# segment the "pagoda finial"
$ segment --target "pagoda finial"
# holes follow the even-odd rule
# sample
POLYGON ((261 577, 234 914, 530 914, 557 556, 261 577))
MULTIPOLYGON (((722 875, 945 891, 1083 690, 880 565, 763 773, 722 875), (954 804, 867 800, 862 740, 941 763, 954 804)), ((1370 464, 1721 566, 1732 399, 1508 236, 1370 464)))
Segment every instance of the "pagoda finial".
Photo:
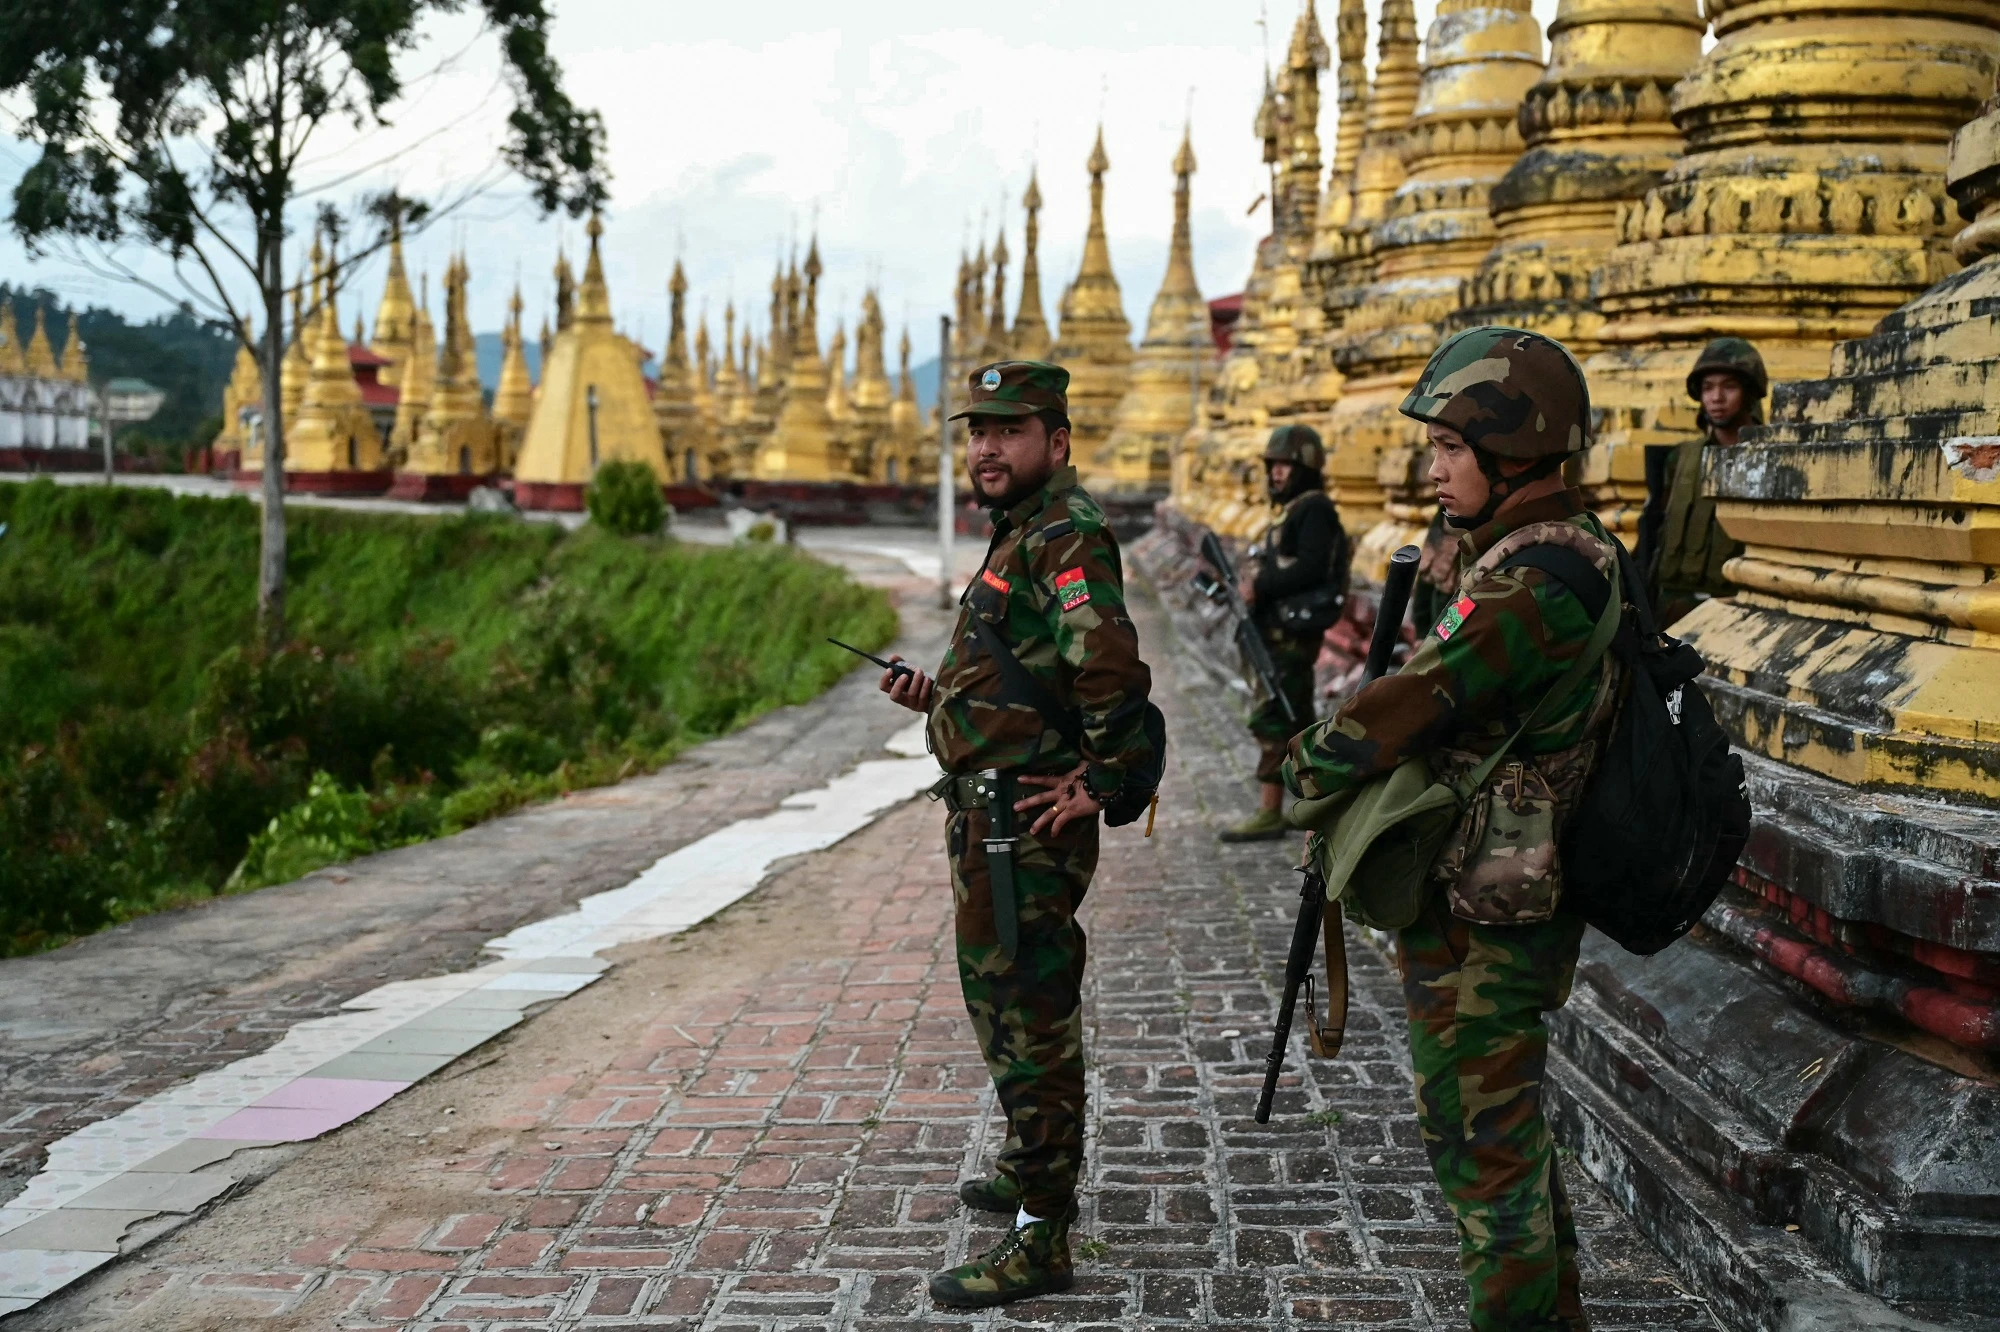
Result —
POLYGON ((1040 359, 1046 355, 1050 344, 1050 336, 1042 305, 1038 263, 1039 215, 1043 202, 1039 189, 1036 168, 1031 166, 1030 180, 1021 202, 1027 215, 1024 227, 1024 251, 1021 272, 1021 289, 1011 339, 1012 356, 1027 359, 1040 359))
POLYGON ((600 239, 603 232, 601 216, 593 211, 586 228, 589 244, 589 250, 583 279, 577 294, 577 307, 576 318, 581 321, 609 323, 611 319, 611 308, 602 264, 600 239))

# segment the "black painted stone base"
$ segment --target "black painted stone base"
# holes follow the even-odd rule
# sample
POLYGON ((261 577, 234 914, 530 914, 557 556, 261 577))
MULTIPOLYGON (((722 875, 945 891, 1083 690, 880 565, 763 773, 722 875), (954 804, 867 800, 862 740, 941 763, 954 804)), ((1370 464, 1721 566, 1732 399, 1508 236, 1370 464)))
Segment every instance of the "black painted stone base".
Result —
POLYGON ((1591 1172, 1732 1323, 1741 1328, 2000 1328, 2000 1090, 1978 1077, 1941 1067, 1855 1028, 1734 952, 1706 940, 1685 940, 1653 958, 1635 958, 1593 932, 1587 941, 1570 1005, 1552 1015, 1551 1099, 1557 1132, 1591 1172))

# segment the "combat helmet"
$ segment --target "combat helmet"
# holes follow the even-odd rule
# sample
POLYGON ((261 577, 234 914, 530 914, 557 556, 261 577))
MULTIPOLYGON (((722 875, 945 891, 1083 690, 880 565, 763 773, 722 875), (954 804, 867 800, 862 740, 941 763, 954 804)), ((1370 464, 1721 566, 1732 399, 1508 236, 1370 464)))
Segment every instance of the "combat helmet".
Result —
POLYGON ((1743 385, 1746 397, 1754 402, 1764 398, 1768 390, 1768 376, 1760 354, 1750 342, 1740 337, 1727 336, 1711 340, 1704 348, 1687 377, 1686 390, 1689 398, 1699 402, 1701 397, 1701 380, 1709 371, 1725 371, 1736 376, 1743 385))
POLYGON ((1583 450, 1587 444, 1590 413, 1589 393, 1580 367, 1564 346, 1540 333, 1502 326, 1483 326, 1456 333, 1439 346, 1399 409, 1406 417, 1453 428, 1478 452, 1515 459, 1558 459, 1583 450))
POLYGON ((1319 433, 1307 424, 1280 425, 1272 430, 1262 455, 1264 462, 1289 462, 1318 472, 1323 470, 1325 459, 1325 448, 1319 433))

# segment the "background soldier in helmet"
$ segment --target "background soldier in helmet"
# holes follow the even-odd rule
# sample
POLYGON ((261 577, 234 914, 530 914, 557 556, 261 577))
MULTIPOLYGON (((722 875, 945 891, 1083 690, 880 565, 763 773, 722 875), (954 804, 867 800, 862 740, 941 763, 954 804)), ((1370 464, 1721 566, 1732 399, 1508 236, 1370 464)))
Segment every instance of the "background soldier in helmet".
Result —
POLYGON ((1286 425, 1273 429, 1264 452, 1269 496, 1283 511, 1256 547, 1244 571, 1241 592, 1270 651, 1291 710, 1290 719, 1276 697, 1263 699, 1249 717, 1249 728, 1259 742, 1260 807, 1248 819, 1218 834, 1226 843, 1283 838, 1281 767, 1293 735, 1314 720, 1314 670, 1325 630, 1339 618, 1348 578, 1349 544, 1336 510, 1323 488, 1324 446, 1318 434, 1306 425, 1286 425))
POLYGON ((961 597, 958 617, 935 682, 920 671, 886 672, 879 685, 894 701, 928 715, 928 743, 947 774, 931 792, 945 803, 962 993, 1009 1128, 995 1176, 963 1183, 958 1196, 971 1208, 1007 1214, 1011 1230, 989 1253, 933 1276, 929 1292, 940 1305, 978 1308, 1070 1288, 1074 1277, 1068 1237, 1084 1150, 1085 1082, 1081 996, 1086 941, 1076 916, 1097 865, 1100 810, 1118 800, 1128 774, 1150 770, 1158 756, 1145 721, 1150 679, 1124 599, 1119 548, 1102 510, 1082 488, 1069 461, 1068 371, 1045 362, 1013 361, 978 367, 969 378, 966 460, 971 487, 991 512, 995 530, 985 560, 961 597))
POLYGON ((1548 1042, 1542 1015, 1569 997, 1583 923, 1557 911, 1561 886, 1555 847, 1615 708, 1617 667, 1586 652, 1596 622, 1563 582, 1538 567, 1506 563, 1530 547, 1567 547, 1615 586, 1616 547, 1561 474, 1564 460, 1584 447, 1590 408, 1581 371, 1563 347, 1540 334, 1490 327, 1462 332, 1440 347, 1400 410, 1425 424, 1439 499, 1457 536, 1457 583, 1442 613, 1404 667, 1365 686, 1331 717, 1296 738, 1283 774, 1294 795, 1319 798, 1347 791, 1420 755, 1440 780, 1462 780, 1530 721, 1468 807, 1431 870, 1428 902, 1398 940, 1423 1143, 1458 1227, 1474 1332, 1587 1328, 1579 1290, 1575 1232, 1540 1097, 1548 1042), (1545 815, 1537 842, 1526 844, 1506 833, 1533 826, 1537 810, 1545 815))
POLYGON ((1677 446, 1648 448, 1648 500, 1641 526, 1641 567, 1646 571, 1662 626, 1672 624, 1702 599, 1729 594, 1733 589, 1722 574, 1723 565, 1742 551, 1742 545, 1726 535, 1716 518, 1714 502, 1702 494, 1702 460, 1706 447, 1737 445, 1743 427, 1763 420, 1762 403, 1769 385, 1760 353, 1744 338, 1716 338, 1706 346, 1686 379, 1687 396, 1699 403, 1703 438, 1677 446))

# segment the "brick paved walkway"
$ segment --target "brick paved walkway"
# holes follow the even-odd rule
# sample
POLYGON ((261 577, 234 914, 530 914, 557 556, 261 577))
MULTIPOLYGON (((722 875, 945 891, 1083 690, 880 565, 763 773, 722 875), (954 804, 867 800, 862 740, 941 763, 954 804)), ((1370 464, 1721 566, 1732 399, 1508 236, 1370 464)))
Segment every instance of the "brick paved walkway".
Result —
MULTIPOLYGON (((978 1168, 1001 1134, 956 989, 937 810, 919 801, 792 869, 711 926, 632 953, 604 982, 305 1153, 242 1198, 17 1320, 26 1328, 518 1328, 889 1329, 961 1324, 1121 1327, 1460 1326, 1454 1240, 1415 1134, 1396 987, 1381 959, 1359 948, 1348 1052, 1286 1091, 1269 1128, 1248 1120, 1297 883, 1273 847, 1220 848, 1212 836, 1248 791, 1249 745, 1194 667, 1161 651, 1167 626, 1152 613, 1143 622, 1177 747, 1155 839, 1113 831, 1089 909, 1093 1122, 1080 1232, 1086 1257, 1075 1293, 979 1316, 942 1314, 922 1294, 926 1274, 992 1242, 996 1227, 956 1205, 954 1183, 978 1168)), ((1592 1315, 1600 1328, 1710 1328, 1705 1311, 1677 1289, 1660 1259, 1574 1170, 1592 1315)))

